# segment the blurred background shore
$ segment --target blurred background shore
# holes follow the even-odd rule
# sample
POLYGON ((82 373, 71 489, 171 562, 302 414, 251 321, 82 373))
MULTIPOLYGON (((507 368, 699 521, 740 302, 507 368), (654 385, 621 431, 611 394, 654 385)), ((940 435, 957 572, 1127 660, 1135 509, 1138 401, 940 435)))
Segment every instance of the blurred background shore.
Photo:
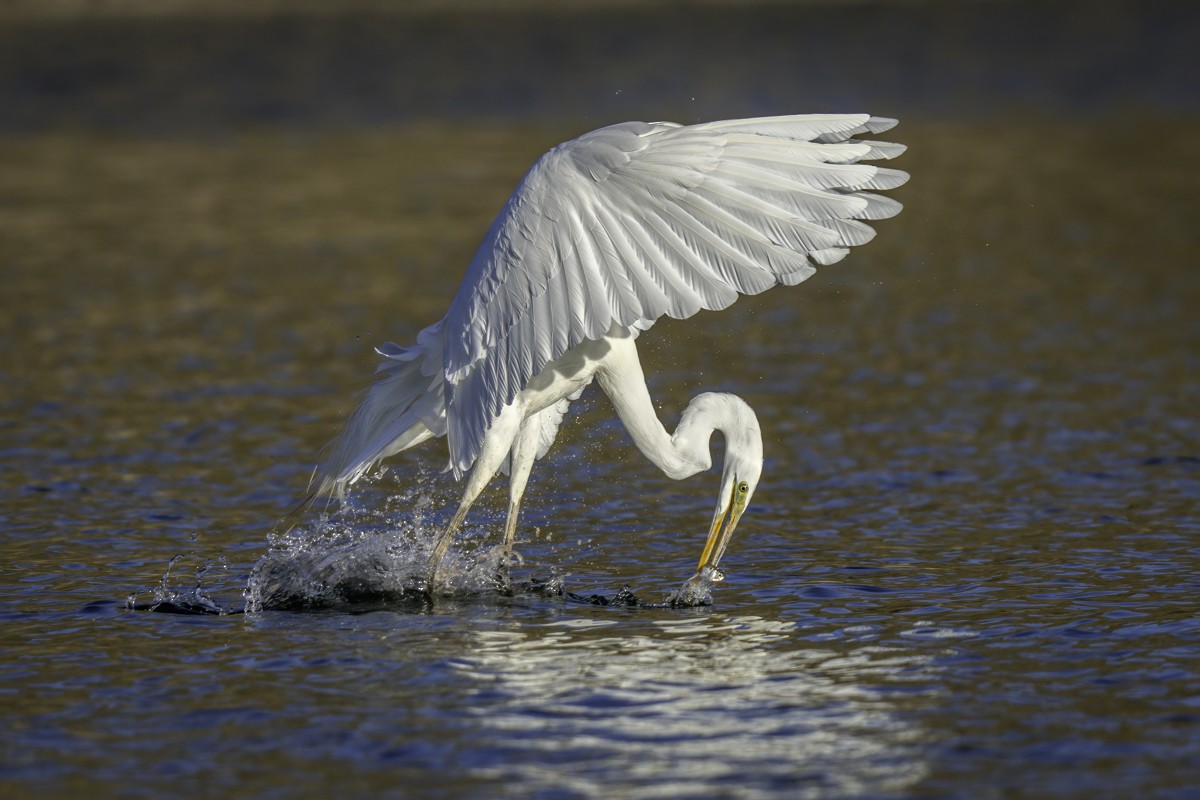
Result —
POLYGON ((198 137, 257 127, 286 128, 289 132, 374 127, 440 119, 594 126, 628 118, 696 120, 787 112, 859 109, 916 120, 1034 114, 1066 119, 1200 114, 1193 46, 1200 27, 1200 6, 1175 2, 886 2, 655 4, 480 4, 457 2, 393 6, 377 3, 16 3, 0 13, 0 133, 16 134, 58 129, 198 137))

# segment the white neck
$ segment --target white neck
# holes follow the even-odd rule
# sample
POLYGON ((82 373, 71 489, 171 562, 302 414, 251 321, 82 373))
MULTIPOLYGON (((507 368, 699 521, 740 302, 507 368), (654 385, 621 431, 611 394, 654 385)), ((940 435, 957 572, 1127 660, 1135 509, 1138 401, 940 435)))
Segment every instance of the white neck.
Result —
POLYGON ((610 340, 615 346, 605 357, 596 377, 637 447, 653 463, 669 477, 681 480, 711 468, 710 438, 714 431, 720 431, 726 439, 727 459, 750 429, 757 436, 758 427, 755 415, 746 403, 732 394, 704 393, 694 398, 685 410, 674 433, 669 434, 658 418, 653 406, 632 338, 610 340))

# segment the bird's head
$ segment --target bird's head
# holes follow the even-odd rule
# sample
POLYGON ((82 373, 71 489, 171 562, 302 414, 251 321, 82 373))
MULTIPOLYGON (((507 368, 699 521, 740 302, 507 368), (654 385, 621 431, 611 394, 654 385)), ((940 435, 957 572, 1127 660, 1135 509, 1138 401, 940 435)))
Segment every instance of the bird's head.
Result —
POLYGON ((701 575, 707 567, 711 579, 719 580, 723 577, 717 568, 737 526, 757 487, 763 469, 763 451, 761 433, 756 415, 747 403, 734 395, 718 395, 724 408, 721 422, 716 426, 725 437, 726 449, 718 498, 707 540, 696 572, 701 575))

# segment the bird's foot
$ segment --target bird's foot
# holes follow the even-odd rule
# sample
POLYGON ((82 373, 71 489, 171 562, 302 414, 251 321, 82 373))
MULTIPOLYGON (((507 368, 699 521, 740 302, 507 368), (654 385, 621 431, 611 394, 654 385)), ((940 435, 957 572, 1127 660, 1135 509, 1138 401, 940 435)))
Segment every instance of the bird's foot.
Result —
POLYGON ((444 582, 441 578, 439 568, 436 566, 429 571, 423 584, 420 589, 420 592, 428 603, 432 604, 437 596, 442 593, 445 587, 444 582))

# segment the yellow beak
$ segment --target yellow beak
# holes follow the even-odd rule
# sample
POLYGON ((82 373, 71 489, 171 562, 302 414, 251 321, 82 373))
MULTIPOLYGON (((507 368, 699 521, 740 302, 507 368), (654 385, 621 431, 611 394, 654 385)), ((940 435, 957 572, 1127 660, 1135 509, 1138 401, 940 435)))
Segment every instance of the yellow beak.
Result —
POLYGON ((730 540, 744 508, 744 503, 739 503, 737 496, 739 490, 736 484, 731 499, 724 510, 715 515, 698 565, 697 572, 701 571, 707 566, 715 570, 730 540))

